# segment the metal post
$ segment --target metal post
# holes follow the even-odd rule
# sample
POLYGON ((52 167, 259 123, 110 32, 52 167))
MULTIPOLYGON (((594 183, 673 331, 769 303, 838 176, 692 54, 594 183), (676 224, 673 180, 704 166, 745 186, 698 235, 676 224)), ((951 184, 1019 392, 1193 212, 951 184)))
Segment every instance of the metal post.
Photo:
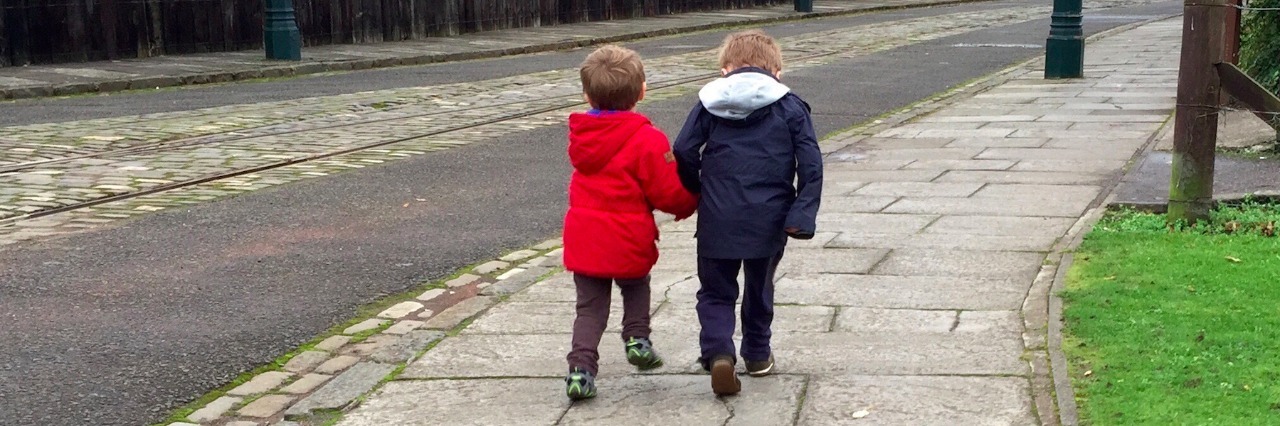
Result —
POLYGON ((1214 65, 1223 62, 1227 0, 1186 0, 1184 6, 1184 18, 1181 61, 1179 70, 1172 170, 1169 201, 1168 219, 1171 223, 1181 221, 1195 223, 1207 219, 1213 206, 1214 163, 1221 96, 1221 80, 1214 65))
POLYGON ((813 12, 813 0, 794 0, 794 7, 796 12, 811 13, 813 12))
POLYGON ((1083 70, 1085 39, 1082 28, 1082 0, 1054 0, 1050 34, 1046 46, 1046 60, 1045 79, 1083 78, 1083 70))
POLYGON ((264 25, 264 47, 267 59, 288 60, 301 60, 301 39, 300 32, 296 23, 292 0, 266 0, 266 13, 264 25))

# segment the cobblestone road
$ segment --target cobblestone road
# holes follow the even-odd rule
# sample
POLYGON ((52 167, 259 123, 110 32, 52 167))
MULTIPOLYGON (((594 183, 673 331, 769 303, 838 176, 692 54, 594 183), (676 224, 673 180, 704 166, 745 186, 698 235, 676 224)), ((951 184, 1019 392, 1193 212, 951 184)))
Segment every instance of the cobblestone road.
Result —
MULTIPOLYGON (((317 177, 494 138, 515 132, 562 123, 566 113, 579 106, 579 87, 574 70, 558 70, 483 81, 379 91, 169 113, 0 128, 0 178, 0 246, 36 237, 67 233, 166 208, 194 204, 303 179, 317 177), (81 209, 35 218, 29 215, 108 197, 145 191, 229 172, 295 161, 310 156, 380 143, 384 146, 81 209)), ((1019 6, 1000 10, 952 14, 814 33, 782 39, 792 69, 805 68, 979 29, 1042 18, 1051 11, 1047 7, 1019 6)), ((714 50, 658 58, 647 62, 653 92, 650 102, 687 95, 702 83, 698 78, 714 68, 714 50)), ((1094 2, 1094 8, 1148 3, 1143 1, 1094 2)))

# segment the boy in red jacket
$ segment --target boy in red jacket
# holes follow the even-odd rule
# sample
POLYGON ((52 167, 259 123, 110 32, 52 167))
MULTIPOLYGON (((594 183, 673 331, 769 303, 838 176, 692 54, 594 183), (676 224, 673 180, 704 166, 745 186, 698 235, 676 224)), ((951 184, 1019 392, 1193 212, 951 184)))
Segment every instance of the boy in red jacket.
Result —
POLYGON ((658 231, 653 215, 654 208, 675 215, 678 220, 691 216, 697 208, 697 199, 684 188, 679 179, 669 141, 646 117, 632 111, 646 92, 644 67, 637 52, 615 46, 604 46, 589 55, 579 68, 585 98, 592 108, 589 112, 572 114, 569 119, 569 157, 574 168, 569 187, 569 208, 565 219, 564 240, 564 265, 573 273, 577 290, 576 317, 573 329, 572 349, 567 358, 570 369, 566 379, 568 397, 575 400, 595 397, 594 379, 598 368, 598 347, 608 319, 612 286, 616 281, 623 297, 623 338, 628 361, 642 370, 658 368, 663 364, 650 342, 650 271, 658 257, 657 245, 658 231))

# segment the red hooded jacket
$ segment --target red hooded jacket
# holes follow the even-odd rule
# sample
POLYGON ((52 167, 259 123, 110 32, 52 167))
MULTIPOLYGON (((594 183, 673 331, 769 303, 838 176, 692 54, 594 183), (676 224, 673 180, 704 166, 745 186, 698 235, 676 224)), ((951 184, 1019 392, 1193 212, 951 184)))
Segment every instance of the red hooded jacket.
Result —
POLYGON ((569 186, 569 205, 564 228, 564 264, 569 271, 593 277, 627 279, 647 276, 658 258, 657 241, 658 231, 652 212, 656 209, 675 215, 678 220, 691 216, 697 209, 697 198, 682 187, 667 137, 644 116, 633 112, 573 113, 569 119, 569 157, 574 168, 569 186))

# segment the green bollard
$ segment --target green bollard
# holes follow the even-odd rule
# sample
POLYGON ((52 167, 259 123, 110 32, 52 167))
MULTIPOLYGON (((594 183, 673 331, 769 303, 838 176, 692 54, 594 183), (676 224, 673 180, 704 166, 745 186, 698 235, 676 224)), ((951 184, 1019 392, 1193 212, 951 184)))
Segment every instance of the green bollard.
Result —
POLYGON ((809 13, 813 13, 813 0, 794 0, 794 7, 796 12, 809 13))
POLYGON ((267 0, 264 27, 264 46, 267 59, 284 60, 301 60, 301 39, 300 32, 296 23, 292 0, 267 0))
POLYGON ((1079 78, 1083 77, 1084 50, 1085 44, 1082 27, 1082 0, 1054 0, 1050 35, 1047 41, 1045 79, 1056 79, 1079 78))

